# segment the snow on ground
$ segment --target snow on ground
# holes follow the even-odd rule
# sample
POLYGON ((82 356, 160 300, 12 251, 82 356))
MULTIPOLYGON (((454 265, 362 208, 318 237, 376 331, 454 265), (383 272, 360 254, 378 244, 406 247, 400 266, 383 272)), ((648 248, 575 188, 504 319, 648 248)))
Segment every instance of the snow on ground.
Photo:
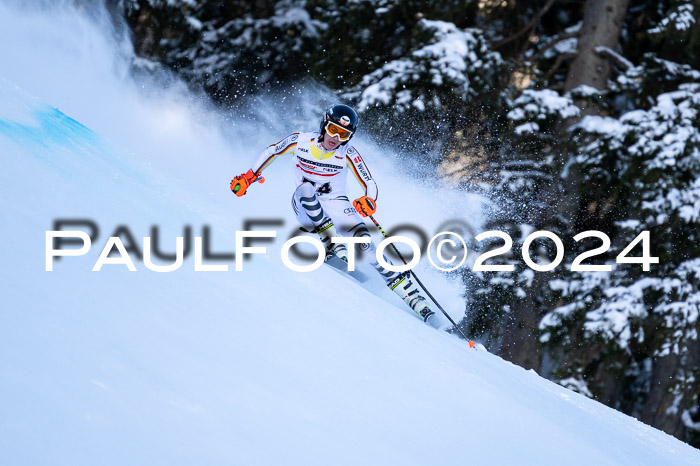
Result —
MULTIPOLYGON (((261 148, 292 130, 283 119, 278 127, 254 132, 251 122, 234 120, 231 131, 220 131, 221 116, 177 87, 142 89, 123 72, 115 45, 84 15, 62 10, 31 13, 0 5, 0 155, 0 207, 3 223, 0 242, 0 465, 238 464, 543 464, 660 465, 699 464, 700 452, 667 435, 487 353, 467 349, 463 341, 423 325, 392 294, 371 282, 370 293, 341 275, 322 269, 304 275, 287 270, 279 260, 280 240, 237 272, 228 260, 229 272, 195 272, 191 253, 179 271, 157 274, 135 259, 136 273, 113 263, 91 272, 107 236, 125 224, 138 242, 158 224, 162 250, 173 252, 175 239, 189 223, 198 237, 204 224, 211 226, 213 252, 232 252, 243 218, 283 218, 280 237, 292 234, 290 167, 279 162, 269 170, 268 181, 240 200, 227 191, 231 175, 244 170, 261 148), (90 218, 99 225, 100 233, 87 256, 57 259, 53 272, 45 272, 45 233, 57 218, 90 218)), ((379 144, 358 137, 358 146, 369 161, 383 196, 378 214, 390 225, 406 221, 398 202, 406 198, 431 230, 459 211, 478 221, 472 200, 444 190, 429 198, 413 193, 408 182, 392 170, 393 154, 384 154, 379 144)), ((451 311, 459 312, 459 287, 422 265, 426 280, 451 311)))

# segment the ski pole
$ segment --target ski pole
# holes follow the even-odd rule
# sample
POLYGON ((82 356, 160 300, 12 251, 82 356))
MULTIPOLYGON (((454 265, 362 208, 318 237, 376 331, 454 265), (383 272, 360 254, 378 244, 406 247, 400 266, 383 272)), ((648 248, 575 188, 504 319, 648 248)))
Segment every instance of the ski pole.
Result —
MULTIPOLYGON (((466 337, 466 336, 454 321, 426 288, 412 269, 409 272, 420 286, 443 314, 453 325, 465 340, 467 340, 470 348, 474 347, 476 343, 466 337)), ((372 215, 368 216, 385 238, 390 238, 372 215)), ((403 257, 397 247, 392 243, 390 243, 393 249, 404 264, 407 265, 407 261, 403 257)))

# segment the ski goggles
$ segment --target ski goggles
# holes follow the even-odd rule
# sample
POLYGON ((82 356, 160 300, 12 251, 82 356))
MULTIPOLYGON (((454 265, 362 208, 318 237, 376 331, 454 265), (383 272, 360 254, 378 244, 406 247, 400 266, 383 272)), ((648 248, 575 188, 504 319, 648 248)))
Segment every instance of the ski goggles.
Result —
POLYGON ((349 140, 352 136, 353 132, 331 121, 328 121, 325 126, 326 133, 333 137, 337 135, 340 141, 345 141, 349 140))

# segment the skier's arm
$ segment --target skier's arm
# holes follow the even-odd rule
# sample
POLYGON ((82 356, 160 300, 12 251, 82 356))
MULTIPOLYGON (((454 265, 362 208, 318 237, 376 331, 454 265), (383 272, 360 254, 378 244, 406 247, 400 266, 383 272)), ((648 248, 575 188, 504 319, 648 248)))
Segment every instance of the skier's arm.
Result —
POLYGON ((293 155, 296 148, 299 133, 292 133, 292 134, 280 141, 267 147, 262 152, 252 166, 251 169, 254 173, 258 175, 274 161, 279 155, 293 155))
POLYGON ((365 190, 365 195, 353 201, 353 205, 359 214, 364 217, 375 213, 376 209, 376 200, 378 196, 378 188, 366 164, 360 155, 354 147, 349 147, 346 157, 346 163, 353 173, 360 184, 365 190))
POLYGON ((350 169, 358 182, 365 189, 365 196, 369 197, 376 202, 378 195, 378 188, 365 162, 354 147, 350 147, 346 156, 346 164, 350 169))
POLYGON ((267 147, 258 157, 251 169, 247 172, 235 177, 231 182, 230 189, 239 197, 245 195, 248 187, 256 181, 264 182, 264 178, 261 175, 262 171, 274 161, 280 155, 287 154, 292 155, 296 148, 299 133, 292 133, 291 135, 280 141, 267 147))

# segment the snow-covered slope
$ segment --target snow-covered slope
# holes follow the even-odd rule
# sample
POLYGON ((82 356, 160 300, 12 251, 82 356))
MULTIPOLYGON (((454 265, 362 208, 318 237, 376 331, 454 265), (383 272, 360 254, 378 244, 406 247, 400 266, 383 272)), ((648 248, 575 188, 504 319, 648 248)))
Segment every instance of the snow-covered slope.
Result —
MULTIPOLYGON (((174 85, 159 92, 139 89, 111 53, 116 48, 88 18, 61 10, 33 13, 0 7, 0 152, 4 168, 0 172, 0 288, 0 465, 186 464, 652 464, 657 465, 700 464, 700 452, 667 435, 484 352, 470 351, 460 339, 429 328, 404 309, 398 299, 373 281, 367 290, 326 268, 302 275, 286 269, 279 258, 280 239, 236 273, 230 260, 228 272, 195 272, 192 254, 179 271, 157 274, 136 260, 136 273, 121 265, 105 265, 100 273, 91 270, 109 234, 123 224, 139 242, 157 224, 163 250, 171 252, 185 225, 191 225, 195 236, 202 236, 202 226, 211 226, 213 252, 233 252, 235 234, 245 218, 282 218, 281 239, 293 232, 289 167, 280 162, 271 168, 265 183, 240 200, 228 192, 230 176, 245 169, 258 150, 301 123, 313 124, 313 114, 299 97, 291 99, 303 121, 280 118, 277 126, 234 119, 229 133, 220 131, 220 116, 174 85), (57 260, 53 272, 45 272, 45 233, 59 217, 92 219, 101 229, 88 255, 57 260)), ((361 137, 358 142, 382 188, 379 216, 389 224, 406 221, 399 203, 408 198, 429 231, 459 211, 474 221, 473 201, 446 190, 429 199, 415 194, 409 181, 393 170, 393 155, 361 137)), ((459 287, 423 267, 426 280, 452 313, 460 311, 459 287)))

